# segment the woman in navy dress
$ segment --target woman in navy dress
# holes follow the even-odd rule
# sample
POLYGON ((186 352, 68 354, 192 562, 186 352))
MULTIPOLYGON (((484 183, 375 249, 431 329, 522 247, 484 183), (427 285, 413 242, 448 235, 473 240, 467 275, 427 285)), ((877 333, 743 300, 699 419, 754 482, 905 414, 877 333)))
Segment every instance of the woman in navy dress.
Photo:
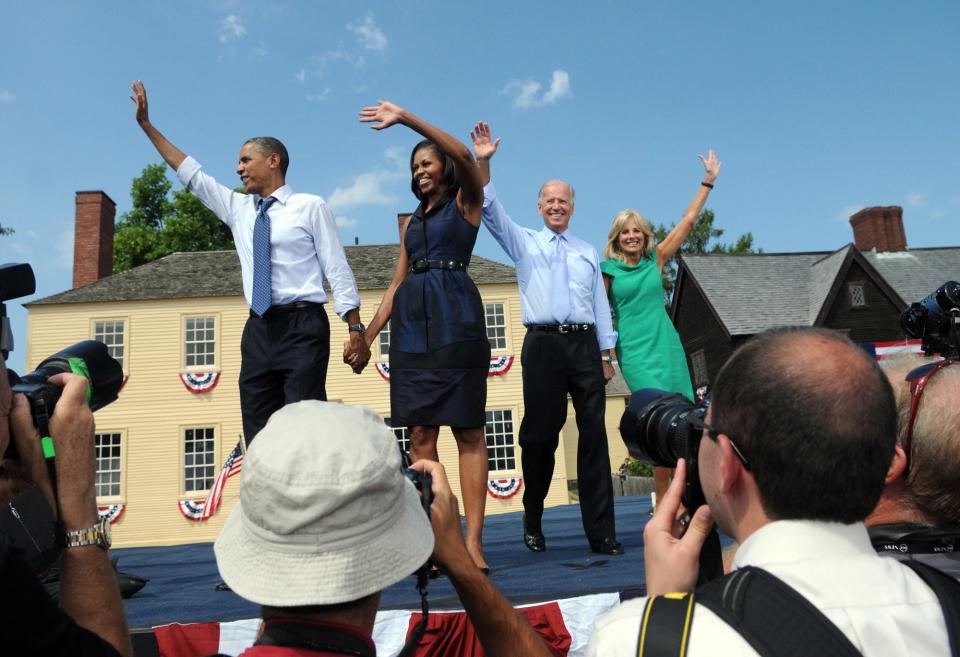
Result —
POLYGON ((450 426, 458 447, 461 490, 467 529, 466 548, 477 567, 489 572, 482 550, 482 536, 488 469, 485 427, 486 384, 490 355, 480 294, 466 271, 481 221, 483 186, 480 170, 465 144, 392 103, 381 101, 376 106, 363 108, 359 119, 378 131, 396 124, 405 125, 426 138, 414 147, 410 159, 412 192, 421 203, 401 229, 400 253, 393 278, 365 334, 368 346, 390 319, 390 366, 391 422, 396 426, 409 426, 412 458, 438 461, 437 440, 440 425, 450 426))

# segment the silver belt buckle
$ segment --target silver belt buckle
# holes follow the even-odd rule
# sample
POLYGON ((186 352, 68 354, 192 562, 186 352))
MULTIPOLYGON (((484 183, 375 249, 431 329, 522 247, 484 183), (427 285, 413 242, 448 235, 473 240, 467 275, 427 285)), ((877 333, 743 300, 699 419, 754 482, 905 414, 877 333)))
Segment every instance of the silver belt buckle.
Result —
POLYGON ((566 334, 570 332, 569 330, 569 326, 565 324, 559 324, 558 327, 558 333, 562 334, 566 334))

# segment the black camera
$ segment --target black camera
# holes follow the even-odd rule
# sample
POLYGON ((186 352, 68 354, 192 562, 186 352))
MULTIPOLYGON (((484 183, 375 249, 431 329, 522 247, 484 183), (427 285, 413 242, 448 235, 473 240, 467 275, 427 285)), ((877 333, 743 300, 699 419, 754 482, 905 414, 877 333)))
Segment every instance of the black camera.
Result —
POLYGON ((695 405, 682 395, 655 389, 642 389, 633 393, 620 422, 621 436, 632 457, 661 467, 675 467, 678 459, 683 458, 686 462, 686 480, 682 500, 685 507, 692 512, 706 502, 699 479, 698 454, 704 419, 709 403, 709 397, 699 405, 695 405))
POLYGON ((960 283, 953 281, 947 281, 921 301, 912 304, 900 315, 901 326, 908 336, 921 340, 924 352, 928 356, 936 351, 946 358, 960 358, 960 283))

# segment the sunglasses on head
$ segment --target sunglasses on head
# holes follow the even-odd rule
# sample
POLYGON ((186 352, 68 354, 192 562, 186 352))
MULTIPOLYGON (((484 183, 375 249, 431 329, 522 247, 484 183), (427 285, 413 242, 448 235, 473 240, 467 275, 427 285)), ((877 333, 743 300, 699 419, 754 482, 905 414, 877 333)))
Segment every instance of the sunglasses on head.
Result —
POLYGON ((906 435, 903 442, 903 449, 905 453, 906 463, 904 470, 904 477, 906 477, 909 471, 913 432, 915 422, 924 388, 935 373, 958 362, 953 360, 940 360, 940 361, 924 364, 910 371, 905 377, 905 381, 910 383, 911 400, 906 435))

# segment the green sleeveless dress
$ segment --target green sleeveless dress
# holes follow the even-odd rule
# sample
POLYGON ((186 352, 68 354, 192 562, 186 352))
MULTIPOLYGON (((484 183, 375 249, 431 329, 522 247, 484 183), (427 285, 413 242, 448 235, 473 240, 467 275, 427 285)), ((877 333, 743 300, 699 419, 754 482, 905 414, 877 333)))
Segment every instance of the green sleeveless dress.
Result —
POLYGON ((678 335, 664 307, 662 283, 654 249, 647 258, 632 266, 618 260, 609 259, 601 263, 601 272, 611 278, 609 300, 618 336, 616 351, 622 373, 631 392, 646 388, 655 388, 682 394, 693 401, 693 391, 685 354, 678 335))

